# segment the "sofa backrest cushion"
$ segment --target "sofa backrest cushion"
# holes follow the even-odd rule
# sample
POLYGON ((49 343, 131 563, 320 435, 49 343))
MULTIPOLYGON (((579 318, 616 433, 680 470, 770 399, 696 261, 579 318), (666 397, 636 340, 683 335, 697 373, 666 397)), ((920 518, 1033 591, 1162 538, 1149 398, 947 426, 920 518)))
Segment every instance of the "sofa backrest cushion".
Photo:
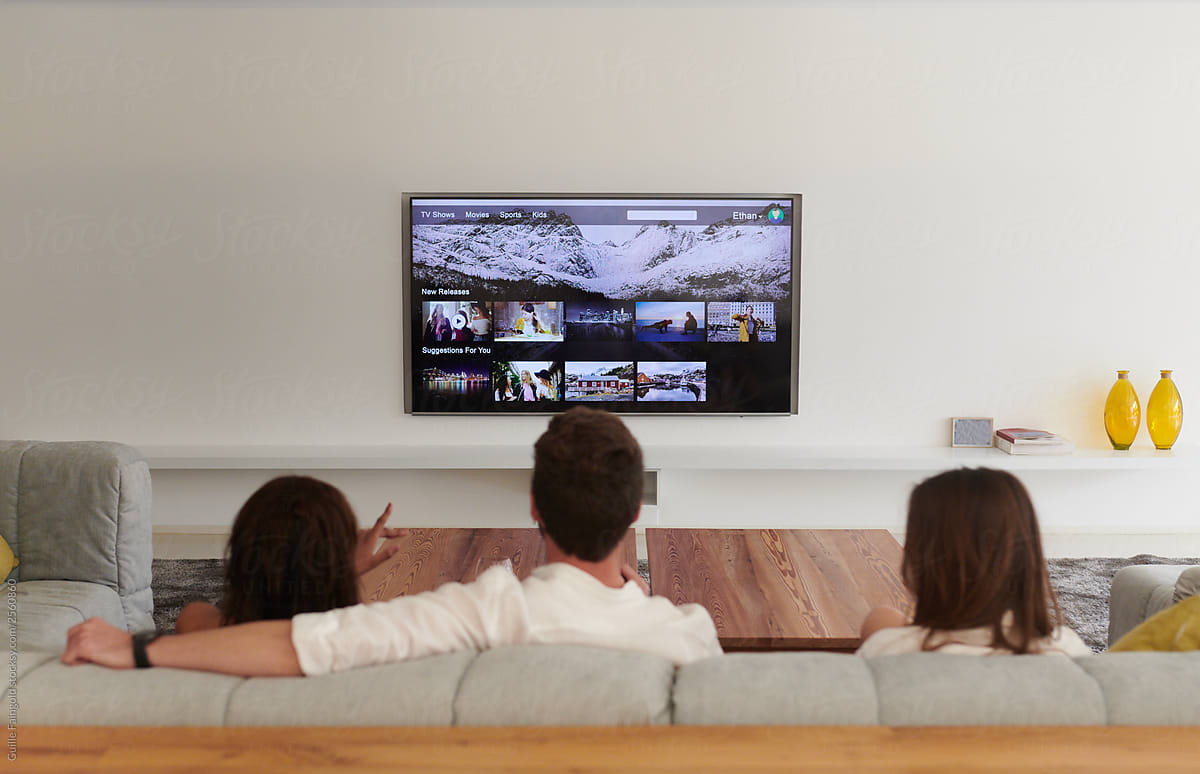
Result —
POLYGON ((455 724, 467 726, 592 725, 641 725, 669 723, 674 666, 667 658, 633 652, 580 646, 518 646, 493 649, 480 653, 467 669, 454 700, 455 724))
POLYGON ((1179 602, 1190 597, 1200 595, 1200 566, 1194 566, 1186 569, 1180 574, 1175 583, 1173 594, 1173 602, 1179 602))
POLYGON ((16 442, 0 443, 0 529, 21 562, 15 570, 17 580, 58 580, 94 582, 111 587, 121 599, 129 630, 152 628, 151 567, 151 486, 149 468, 138 450, 121 444, 105 442, 16 442))
MULTIPOLYGON (((1107 720, 1105 700, 1099 687, 1076 661, 1060 655, 1003 655, 975 656, 928 653, 913 653, 865 659, 874 674, 880 707, 880 722, 892 726, 1020 725, 1104 725, 1107 720)), ((1082 657, 1079 662, 1104 656, 1082 657)))
POLYGON ((732 654, 707 659, 680 667, 675 684, 673 723, 686 725, 873 725, 878 723, 879 709, 873 677, 864 659, 839 654, 793 653, 732 654))
MULTIPOLYGON (((0 441, 0 534, 9 545, 18 559, 20 559, 18 532, 17 508, 19 489, 21 462, 26 451, 37 442, 31 441, 0 441)), ((13 578, 19 580, 19 571, 13 578)))
POLYGON ((1200 652, 1182 653, 1161 653, 1133 652, 1106 654, 1076 661, 1100 686, 1107 704, 1108 723, 1114 725, 1200 725, 1200 652))
POLYGON ((21 723, 32 725, 76 725, 219 726, 225 723, 226 710, 233 692, 244 682, 244 678, 167 668, 115 670, 93 665, 66 666, 55 657, 30 671, 18 684, 21 723))
POLYGON ((455 694, 466 670, 477 656, 472 650, 411 661, 363 668, 325 676, 251 679, 238 686, 230 700, 225 721, 226 725, 249 726, 448 726, 453 724, 455 694))

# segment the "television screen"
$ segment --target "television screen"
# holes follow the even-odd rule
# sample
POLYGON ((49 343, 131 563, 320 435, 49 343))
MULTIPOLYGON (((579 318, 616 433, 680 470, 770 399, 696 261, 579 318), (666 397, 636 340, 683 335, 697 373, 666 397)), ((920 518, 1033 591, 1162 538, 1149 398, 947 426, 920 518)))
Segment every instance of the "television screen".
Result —
POLYGON ((405 195, 406 296, 411 314, 406 409, 416 413, 555 412, 586 401, 622 413, 782 414, 797 411, 800 196, 405 195))

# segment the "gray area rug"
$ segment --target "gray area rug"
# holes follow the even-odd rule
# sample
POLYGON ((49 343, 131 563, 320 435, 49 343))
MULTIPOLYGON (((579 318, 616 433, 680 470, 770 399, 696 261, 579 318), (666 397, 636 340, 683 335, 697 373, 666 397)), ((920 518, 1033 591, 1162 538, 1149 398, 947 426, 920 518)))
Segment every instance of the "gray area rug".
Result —
MULTIPOLYGON (((1065 558, 1048 560, 1051 580, 1058 596, 1065 620, 1095 652, 1102 652, 1107 645, 1109 594, 1112 578, 1119 569, 1129 565, 1162 564, 1200 565, 1200 558, 1182 558, 1174 559, 1143 554, 1127 558, 1065 558)), ((152 586, 155 604, 154 619, 159 631, 170 632, 174 631, 174 622, 183 606, 192 601, 203 600, 216 604, 220 600, 223 589, 223 560, 217 559, 181 560, 154 560, 152 586)), ((644 561, 637 568, 644 578, 648 578, 648 570, 644 561)))
POLYGON ((156 629, 161 632, 173 633, 175 622, 182 608, 192 601, 205 601, 218 604, 223 594, 224 577, 224 559, 154 559, 152 563, 152 590, 154 602, 154 621, 156 629))
POLYGON ((1165 558, 1144 553, 1128 558, 1107 558, 1101 557, 1048 559, 1051 582, 1057 594, 1066 625, 1074 629, 1093 651, 1102 652, 1107 648, 1109 597, 1112 578, 1123 567, 1134 565, 1200 565, 1200 558, 1165 558))

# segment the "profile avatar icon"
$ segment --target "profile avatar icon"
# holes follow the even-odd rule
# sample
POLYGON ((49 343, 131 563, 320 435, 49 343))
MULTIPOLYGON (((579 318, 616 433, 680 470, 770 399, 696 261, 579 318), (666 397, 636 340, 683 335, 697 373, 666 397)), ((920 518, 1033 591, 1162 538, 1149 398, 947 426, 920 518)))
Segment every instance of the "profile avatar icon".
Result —
POLYGON ((783 212, 782 208, 778 206, 774 206, 768 210, 767 215, 768 221, 772 224, 780 224, 783 219, 783 212))

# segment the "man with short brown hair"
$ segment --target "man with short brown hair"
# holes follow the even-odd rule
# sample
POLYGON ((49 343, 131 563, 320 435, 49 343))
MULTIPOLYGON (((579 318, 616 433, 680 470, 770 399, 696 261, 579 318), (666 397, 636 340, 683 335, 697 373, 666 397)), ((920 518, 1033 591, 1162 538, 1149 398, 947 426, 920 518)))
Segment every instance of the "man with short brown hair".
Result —
POLYGON ((578 407, 551 419, 549 427, 534 445, 535 460, 531 491, 534 520, 555 545, 567 554, 589 562, 597 562, 613 554, 637 516, 642 502, 644 481, 642 452, 636 440, 618 417, 602 410, 578 407))
POLYGON ((97 618, 71 628, 62 660, 67 664, 94 663, 115 668, 155 665, 243 675, 313 675, 455 651, 518 644, 580 644, 659 654, 679 665, 721 653, 712 619, 699 604, 675 606, 663 597, 647 597, 645 587, 632 568, 622 566, 617 547, 640 510, 644 474, 640 446, 617 416, 580 406, 555 417, 536 444, 530 514, 544 536, 548 563, 521 582, 505 567, 492 567, 471 584, 450 583, 430 592, 384 602, 298 615, 289 620, 256 622, 187 634, 159 637, 147 644, 97 618))

